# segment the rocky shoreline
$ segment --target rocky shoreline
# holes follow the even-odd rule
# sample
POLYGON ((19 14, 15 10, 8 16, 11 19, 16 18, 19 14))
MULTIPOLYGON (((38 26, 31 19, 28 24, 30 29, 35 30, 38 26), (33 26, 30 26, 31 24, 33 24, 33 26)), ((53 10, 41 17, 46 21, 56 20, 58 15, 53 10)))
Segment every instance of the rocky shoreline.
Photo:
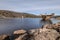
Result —
POLYGON ((60 40, 60 23, 55 23, 57 24, 47 24, 45 25, 41 28, 28 30, 22 30, 24 29, 14 31, 12 35, 11 36, 9 35, 4 35, 6 34, 0 35, 0 40, 60 40))

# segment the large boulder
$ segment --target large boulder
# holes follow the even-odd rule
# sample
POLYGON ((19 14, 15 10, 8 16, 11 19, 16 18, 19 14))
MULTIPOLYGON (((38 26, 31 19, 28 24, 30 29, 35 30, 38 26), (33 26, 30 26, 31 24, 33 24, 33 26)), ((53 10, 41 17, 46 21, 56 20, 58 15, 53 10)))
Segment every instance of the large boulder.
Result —
POLYGON ((60 33, 60 24, 58 23, 54 24, 47 24, 42 27, 43 28, 49 29, 53 29, 60 33))
POLYGON ((13 36, 14 37, 13 40, 23 40, 25 38, 23 37, 27 35, 26 30, 16 30, 18 31, 14 31, 13 36))
POLYGON ((13 37, 15 37, 14 40, 23 40, 27 37, 24 37, 28 34, 24 34, 22 35, 18 35, 20 36, 16 35, 13 37), (16 38, 16 36, 17 36, 17 37, 16 38))
POLYGON ((60 35, 56 30, 43 28, 44 29, 40 29, 30 30, 29 33, 28 31, 29 35, 33 35, 29 37, 29 40, 56 40, 59 36, 60 38, 60 35))
POLYGON ((0 40, 10 40, 8 35, 0 35, 0 40))
POLYGON ((25 30, 17 30, 16 32, 15 30, 13 34, 23 34, 27 31, 25 30))

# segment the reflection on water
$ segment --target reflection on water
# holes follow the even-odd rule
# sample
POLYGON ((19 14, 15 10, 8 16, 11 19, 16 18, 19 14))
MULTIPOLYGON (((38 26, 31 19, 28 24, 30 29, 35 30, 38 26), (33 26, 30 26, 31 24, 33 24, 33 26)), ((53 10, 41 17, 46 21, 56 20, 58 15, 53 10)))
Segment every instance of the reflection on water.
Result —
MULTIPOLYGON (((8 33, 9 34, 10 32, 10 34, 14 31, 20 29, 27 29, 25 30, 36 28, 40 28, 42 26, 42 22, 40 22, 41 20, 41 18, 22 18, 24 19, 19 18, 16 18, 12 19, 0 19, 0 34, 5 34, 3 33, 7 34, 8 33)), ((59 21, 60 20, 57 20, 51 19, 53 23, 55 23, 59 21)))
POLYGON ((40 20, 41 25, 50 24, 52 24, 52 21, 50 20, 40 20))

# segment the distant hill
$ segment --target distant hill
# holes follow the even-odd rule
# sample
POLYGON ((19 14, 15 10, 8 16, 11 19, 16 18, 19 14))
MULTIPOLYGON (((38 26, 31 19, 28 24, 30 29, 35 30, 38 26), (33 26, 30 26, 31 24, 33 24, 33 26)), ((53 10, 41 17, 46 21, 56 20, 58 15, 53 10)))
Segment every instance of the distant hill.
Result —
POLYGON ((55 18, 60 17, 60 16, 55 16, 55 18))
POLYGON ((55 19, 59 19, 60 21, 60 16, 54 16, 55 19))
POLYGON ((19 12, 21 13, 12 11, 4 10, 0 10, 0 18, 8 18, 6 17, 11 18, 22 18, 22 16, 25 18, 35 18, 40 17, 32 14, 25 13, 19 12))

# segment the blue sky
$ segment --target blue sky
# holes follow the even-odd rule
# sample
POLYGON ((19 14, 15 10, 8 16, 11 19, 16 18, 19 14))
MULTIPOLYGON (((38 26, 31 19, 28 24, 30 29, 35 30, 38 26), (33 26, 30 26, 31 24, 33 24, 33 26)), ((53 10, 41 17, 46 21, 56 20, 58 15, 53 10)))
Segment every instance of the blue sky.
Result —
POLYGON ((40 14, 44 14, 47 13, 48 14, 55 13, 56 15, 60 15, 60 0, 0 0, 0 10, 9 10, 19 12, 24 12, 34 14, 38 14, 36 15, 40 14))

